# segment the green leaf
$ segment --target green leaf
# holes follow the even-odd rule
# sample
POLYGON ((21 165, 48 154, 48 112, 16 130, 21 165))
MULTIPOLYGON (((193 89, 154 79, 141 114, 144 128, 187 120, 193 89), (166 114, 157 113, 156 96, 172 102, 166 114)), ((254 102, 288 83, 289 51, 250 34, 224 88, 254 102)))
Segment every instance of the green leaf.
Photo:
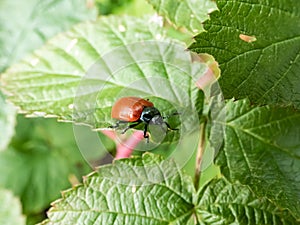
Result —
POLYGON ((212 181, 202 188, 198 195, 197 200, 196 212, 198 221, 198 224, 220 225, 235 224, 239 225, 254 224, 297 224, 297 222, 289 212, 280 208, 266 198, 262 198, 254 194, 249 187, 237 183, 233 184, 223 178, 216 180, 218 179, 212 181))
POLYGON ((36 214, 32 214, 26 215, 27 219, 26 217, 26 225, 35 225, 46 219, 46 216, 44 211, 40 212, 42 213, 36 214))
POLYGON ((206 22, 204 28, 208 31, 200 34, 195 38, 197 42, 190 46, 190 49, 199 53, 208 53, 214 56, 219 63, 222 73, 220 84, 226 98, 241 98, 248 97, 252 102, 259 103, 272 103, 290 105, 300 108, 300 72, 299 74, 300 60, 299 54, 300 48, 300 1, 286 0, 269 1, 267 0, 242 0, 230 1, 218 0, 217 4, 220 11, 212 13, 209 21, 206 22), (243 37, 239 35, 247 35, 243 37))
POLYGON ((1 0, 0 5, 0 50, 0 73, 5 70, 8 66, 24 57, 24 55, 41 46, 48 38, 53 36, 57 33, 70 28, 72 25, 84 20, 96 18, 96 10, 87 8, 85 0, 75 0, 71 1, 65 0, 42 0, 44 1, 34 0, 21 1, 15 0, 1 0))
POLYGON ((3 225, 13 225, 11 224, 18 225, 25 225, 25 218, 22 214, 22 208, 19 199, 13 196, 13 195, 10 191, 2 189, 0 189, 0 203, 1 201, 0 208, 0 224, 3 225))
POLYGON ((98 171, 86 177, 84 184, 63 192, 63 198, 52 203, 52 207, 48 212, 48 219, 41 224, 49 224, 53 225, 60 224, 122 224, 195 224, 195 217, 199 224, 257 224, 296 224, 295 218, 286 210, 282 209, 267 199, 259 197, 252 192, 249 187, 238 183, 232 184, 225 179, 214 180, 204 186, 200 191, 196 193, 190 176, 185 175, 172 160, 165 160, 160 156, 148 153, 140 157, 118 160, 111 165, 101 166, 98 171))
POLYGON ((203 22, 209 18, 208 14, 217 9, 216 5, 213 1, 209 0, 205 0, 200 2, 196 1, 188 0, 148 0, 148 1, 160 15, 164 16, 170 20, 175 26, 185 28, 194 35, 203 31, 202 21, 203 22))
POLYGON ((199 91, 195 84, 198 78, 205 74, 209 68, 206 64, 196 61, 192 63, 192 55, 185 50, 185 46, 181 43, 176 43, 165 37, 164 31, 161 26, 152 18, 118 17, 110 17, 102 17, 95 23, 88 22, 75 27, 70 31, 58 36, 23 62, 10 68, 2 77, 3 88, 11 94, 9 99, 27 113, 36 113, 36 115, 54 115, 64 120, 87 124, 95 128, 105 128, 115 123, 111 118, 111 108, 118 98, 132 95, 150 99, 163 114, 167 115, 175 111, 181 112, 182 118, 188 117, 189 124, 182 123, 185 131, 194 127, 195 122, 198 118, 195 105, 199 99, 199 91))
POLYGON ((14 133, 15 119, 15 115, 16 113, 14 107, 10 104, 6 103, 4 97, 0 91, 0 94, 0 141, 0 151, 5 150, 10 141, 14 133))
POLYGON ((97 6, 98 12, 99 14, 104 15, 112 14, 117 10, 125 5, 129 5, 131 4, 133 0, 117 0, 113 1, 105 0, 95 0, 95 5, 97 6))
POLYGON ((195 189, 189 176, 182 174, 177 166, 170 160, 163 161, 160 156, 151 154, 144 154, 143 157, 139 157, 128 159, 124 159, 116 161, 111 165, 104 166, 99 169, 98 173, 94 173, 86 177, 84 184, 63 193, 63 199, 54 202, 52 207, 48 213, 49 219, 42 224, 121 224, 155 224, 159 225, 170 224, 186 224, 193 212, 193 206, 192 197, 195 193, 195 189))
POLYGON ((238 101, 229 101, 226 106, 226 121, 215 121, 224 124, 225 130, 223 138, 224 142, 223 147, 220 151, 216 161, 221 167, 221 172, 228 178, 233 181, 237 180, 250 186, 256 195, 261 196, 266 196, 282 208, 288 208, 300 219, 300 112, 290 108, 280 108, 268 106, 260 107, 252 107, 247 99, 238 101))
POLYGON ((121 2, 122 2, 122 6, 118 8, 114 8, 112 12, 112 14, 119 15, 129 15, 138 17, 142 17, 145 15, 153 15, 155 12, 152 7, 152 6, 147 3, 147 1, 143 0, 117 0, 121 2))
POLYGON ((77 176, 79 180, 81 176, 89 171, 88 167, 77 148, 73 136, 72 127, 68 124, 58 124, 55 120, 33 119, 23 119, 19 117, 15 135, 8 150, 0 153, 0 186, 11 190, 20 197, 23 207, 25 213, 37 213, 46 208, 50 202, 59 196, 61 190, 70 187, 68 179, 72 176, 77 176))

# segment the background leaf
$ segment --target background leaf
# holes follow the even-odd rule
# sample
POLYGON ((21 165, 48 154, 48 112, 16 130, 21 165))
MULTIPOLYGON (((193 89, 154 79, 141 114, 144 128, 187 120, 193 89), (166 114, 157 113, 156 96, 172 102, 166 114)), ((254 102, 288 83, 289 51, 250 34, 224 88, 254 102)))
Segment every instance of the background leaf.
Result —
POLYGON ((75 0, 71 1, 65 0, 46 0, 42 1, 36 0, 21 1, 1 0, 0 5, 0 56, 0 73, 4 71, 8 66, 24 57, 24 55, 41 46, 48 38, 53 36, 57 33, 69 28, 74 24, 87 19, 94 19, 96 16, 96 10, 87 8, 85 0, 75 0))
POLYGON ((104 166, 100 168, 98 173, 94 173, 86 178, 84 184, 73 189, 63 193, 63 199, 54 202, 52 207, 48 213, 49 220, 42 224, 117 224, 155 224, 159 225, 168 224, 186 224, 193 212, 193 208, 192 197, 195 191, 190 177, 185 175, 180 172, 178 167, 171 161, 163 161, 160 156, 146 153, 143 157, 119 160, 110 165, 104 166))
POLYGON ((4 97, 0 91, 0 93, 0 140, 0 151, 6 149, 6 148, 10 141, 14 133, 15 120, 15 116, 16 112, 14 108, 11 104, 7 104, 5 101, 4 97))
POLYGON ((119 97, 132 95, 149 98, 164 115, 177 111, 182 113, 181 118, 187 118, 187 124, 182 122, 184 130, 191 130, 198 119, 194 101, 199 95, 199 91, 195 84, 196 80, 208 70, 207 65, 197 61, 193 63, 190 53, 186 52, 183 44, 173 42, 164 36, 164 32, 160 24, 153 22, 153 18, 115 17, 101 17, 96 23, 88 22, 75 27, 70 31, 53 39, 41 49, 37 51, 23 62, 12 67, 1 77, 5 90, 12 94, 10 100, 27 112, 42 116, 48 114, 57 116, 62 119, 87 124, 95 128, 103 128, 115 123, 111 118, 111 107, 119 97), (191 116, 194 112, 195 117, 191 116))
POLYGON ((275 103, 294 106, 300 109, 300 75, 299 71, 300 63, 299 53, 300 49, 300 1, 286 0, 269 1, 265 0, 243 0, 231 1, 217 0, 219 11, 211 14, 211 19, 205 23, 205 29, 208 31, 200 34, 195 38, 196 42, 190 46, 190 49, 199 53, 207 53, 212 54, 219 63, 222 73, 220 84, 226 98, 241 98, 248 97, 252 102, 261 103, 275 103), (241 39, 240 34, 249 36, 256 41, 250 42, 245 37, 241 39))
POLYGON ((147 0, 153 6, 157 13, 169 19, 175 26, 187 29, 187 30, 193 34, 201 33, 203 30, 202 22, 203 22, 209 18, 208 14, 217 9, 216 5, 213 1, 209 0, 205 0, 200 2, 199 1, 187 0, 147 0))
POLYGON ((16 130, 16 134, 12 141, 11 145, 8 150, 0 153, 0 173, 5 175, 0 176, 0 186, 12 190, 21 200, 23 205, 23 209, 26 214, 39 212, 47 207, 49 203, 59 196, 61 190, 70 187, 69 178, 76 176, 80 180, 82 175, 87 173, 89 169, 81 155, 73 138, 72 128, 67 124, 57 124, 56 120, 50 119, 46 120, 40 119, 25 119, 19 116, 16 130))
POLYGON ((97 6, 98 12, 99 14, 104 15, 112 14, 112 13, 120 8, 125 5, 132 4, 133 0, 117 0, 113 1, 107 0, 95 0, 95 5, 97 6))
POLYGON ((207 224, 211 225, 222 224, 236 224, 240 225, 245 224, 297 224, 297 222, 287 210, 283 210, 264 197, 262 198, 254 194, 249 187, 236 183, 232 184, 223 178, 213 180, 202 188, 198 195, 198 203, 196 207, 196 211, 199 223, 200 224, 207 224))
POLYGON ((22 214, 22 208, 19 199, 16 198, 10 191, 2 189, 0 189, 0 203, 1 201, 0 208, 0 224, 3 225, 12 225, 10 224, 19 225, 25 225, 25 218, 22 214))
POLYGON ((248 100, 241 100, 236 102, 231 101, 226 105, 227 115, 225 123, 224 142, 223 146, 217 158, 217 162, 221 167, 221 172, 232 181, 237 180, 244 184, 249 185, 258 196, 266 196, 282 208, 288 208, 300 219, 300 113, 290 108, 279 108, 267 106, 261 107, 252 107, 248 100))

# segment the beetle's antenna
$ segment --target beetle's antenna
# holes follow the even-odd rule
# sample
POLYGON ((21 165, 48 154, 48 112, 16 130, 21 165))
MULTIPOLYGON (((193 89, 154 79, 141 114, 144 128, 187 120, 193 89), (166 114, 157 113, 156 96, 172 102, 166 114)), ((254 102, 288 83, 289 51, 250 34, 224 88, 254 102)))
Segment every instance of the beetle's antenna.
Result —
POLYGON ((169 118, 173 116, 181 115, 181 113, 177 112, 175 112, 169 115, 161 117, 164 119, 165 119, 169 118))

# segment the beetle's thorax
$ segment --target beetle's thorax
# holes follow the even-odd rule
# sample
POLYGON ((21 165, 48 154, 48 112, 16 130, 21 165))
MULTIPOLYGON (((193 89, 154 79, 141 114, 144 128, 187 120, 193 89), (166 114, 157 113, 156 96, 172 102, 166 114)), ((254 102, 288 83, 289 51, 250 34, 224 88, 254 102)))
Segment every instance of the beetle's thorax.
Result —
POLYGON ((148 124, 150 123, 150 121, 155 124, 161 124, 161 122, 162 118, 160 113, 159 110, 154 107, 145 107, 142 112, 140 118, 140 120, 148 124))

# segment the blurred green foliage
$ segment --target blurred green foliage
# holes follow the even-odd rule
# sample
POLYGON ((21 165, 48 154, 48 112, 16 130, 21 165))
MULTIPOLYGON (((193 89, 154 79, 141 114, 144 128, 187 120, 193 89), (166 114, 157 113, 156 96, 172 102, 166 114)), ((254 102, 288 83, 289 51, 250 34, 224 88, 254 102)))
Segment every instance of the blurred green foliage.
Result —
POLYGON ((95 4, 96 4, 98 11, 99 14, 102 15, 106 15, 111 14, 117 9, 124 6, 125 5, 130 3, 134 0, 96 0, 95 4))
POLYGON ((0 153, 0 187, 12 190, 14 194, 20 197, 23 207, 24 212, 28 215, 35 215, 39 217, 44 214, 43 211, 46 210, 51 202, 60 197, 60 191, 71 187, 74 179, 80 181, 82 176, 90 172, 91 169, 82 156, 77 146, 75 141, 71 124, 59 123, 54 119, 32 118, 25 118, 19 115, 17 119, 16 133, 11 142, 9 149, 0 153))
POLYGON ((154 14, 155 12, 150 4, 149 4, 144 0, 95 0, 95 4, 98 10, 99 15, 118 14, 124 14, 138 16, 142 16, 145 14, 154 14))

